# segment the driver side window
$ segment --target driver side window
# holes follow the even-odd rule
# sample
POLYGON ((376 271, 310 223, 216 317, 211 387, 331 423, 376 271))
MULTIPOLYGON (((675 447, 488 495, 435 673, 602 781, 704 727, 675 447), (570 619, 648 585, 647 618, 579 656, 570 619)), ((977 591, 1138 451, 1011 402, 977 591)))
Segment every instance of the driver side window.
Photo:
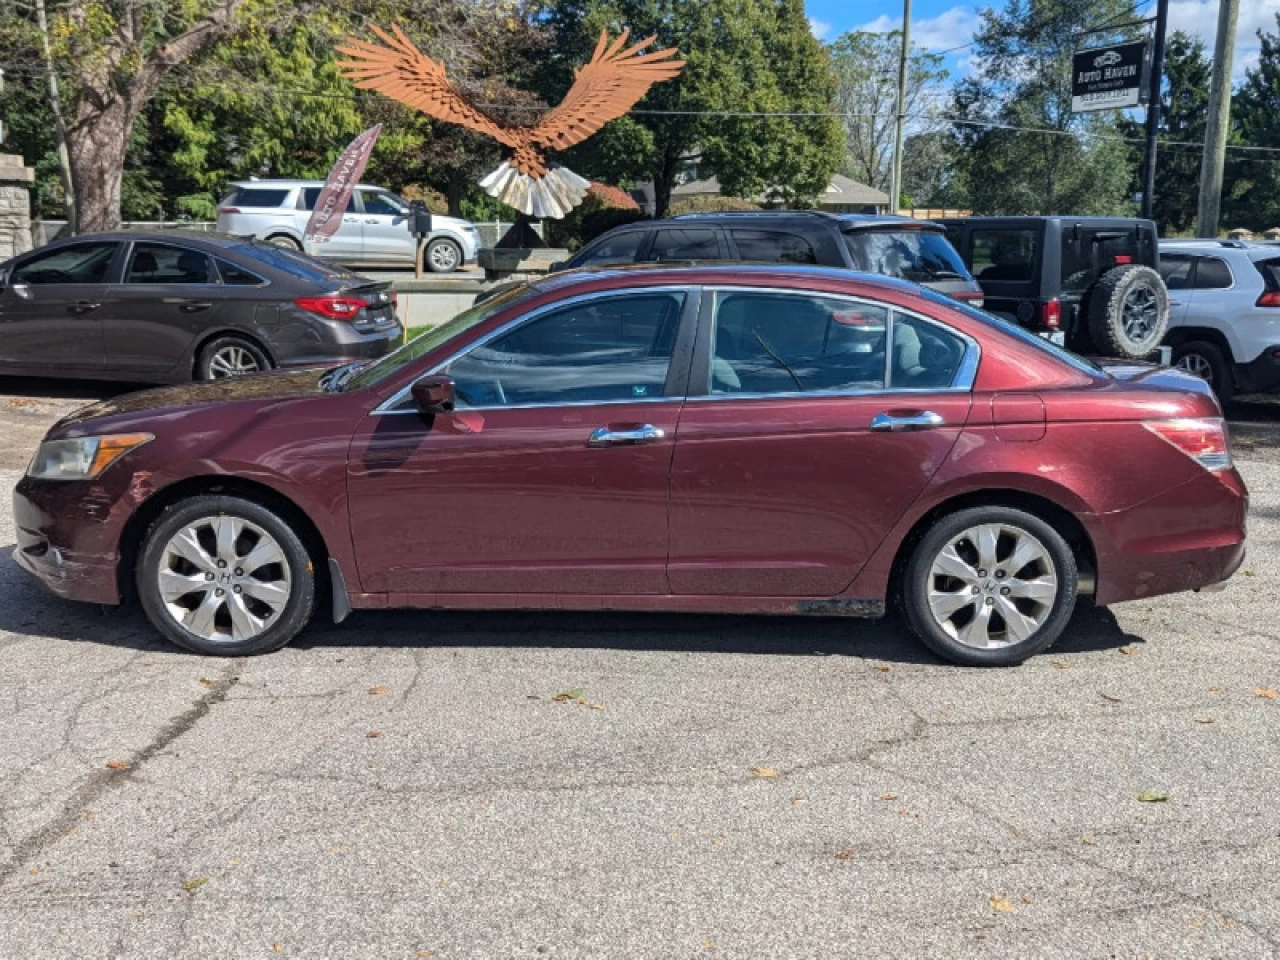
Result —
POLYGON ((11 278, 14 283, 35 285, 48 284, 98 284, 106 282, 109 269, 118 245, 114 241, 77 244, 60 248, 30 260, 14 270, 11 278))
POLYGON ((491 407, 647 400, 662 397, 684 302, 682 292, 651 292, 592 298, 549 311, 480 345, 453 361, 445 371, 454 381, 459 407, 491 407))

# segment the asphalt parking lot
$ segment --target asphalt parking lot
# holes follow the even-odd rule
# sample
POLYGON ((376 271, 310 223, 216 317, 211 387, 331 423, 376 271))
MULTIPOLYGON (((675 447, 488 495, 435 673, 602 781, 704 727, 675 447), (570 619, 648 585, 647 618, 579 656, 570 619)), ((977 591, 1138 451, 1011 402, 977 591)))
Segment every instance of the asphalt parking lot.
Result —
MULTIPOLYGON (((341 627, 319 624, 279 654, 250 660, 195 658, 160 643, 137 611, 107 612, 46 597, 13 565, 10 506, 0 498, 0 959, 54 958, 959 957, 1280 957, 1280 607, 1280 418, 1266 402, 1233 407, 1241 469, 1252 490, 1250 558, 1226 591, 1080 611, 1062 643, 1017 670, 977 671, 945 665, 928 655, 897 623, 680 616, 358 613, 341 627)), ((119 387, 0 382, 0 483, 10 490, 44 429, 62 412, 119 387)))

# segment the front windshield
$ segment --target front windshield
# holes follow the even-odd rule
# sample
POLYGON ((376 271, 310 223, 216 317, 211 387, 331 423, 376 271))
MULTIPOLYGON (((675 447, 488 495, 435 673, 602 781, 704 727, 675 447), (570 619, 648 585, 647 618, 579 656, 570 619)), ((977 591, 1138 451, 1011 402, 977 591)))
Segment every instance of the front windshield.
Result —
POLYGON ((1103 369, 1091 361, 1069 350, 1031 332, 1013 322, 965 303, 935 292, 923 287, 920 292, 924 298, 936 303, 961 312, 973 318, 998 328, 1003 332, 1052 355, 1056 358, 1092 375, 1104 374, 1103 369))
POLYGON ((359 390, 381 382, 451 339, 483 322, 493 315, 531 292, 533 287, 522 283, 511 287, 503 292, 472 307, 440 325, 424 329, 401 347, 362 369, 346 382, 345 390, 359 390))

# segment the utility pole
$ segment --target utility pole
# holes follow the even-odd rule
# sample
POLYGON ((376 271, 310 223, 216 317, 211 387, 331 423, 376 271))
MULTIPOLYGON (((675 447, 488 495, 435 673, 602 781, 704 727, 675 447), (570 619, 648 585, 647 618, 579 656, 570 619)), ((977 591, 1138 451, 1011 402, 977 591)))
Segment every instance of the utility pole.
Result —
POLYGON ((1169 0, 1158 0, 1152 51, 1151 68, 1146 116, 1146 134, 1144 176, 1142 196, 1142 216, 1148 220, 1153 216, 1157 155, 1157 140, 1163 79, 1169 0))
POLYGON ((895 215, 898 211, 901 197, 901 180, 902 160, 907 91, 910 37, 911 0, 904 0, 903 27, 898 79, 897 106, 894 146, 891 165, 890 188, 890 213, 895 215))
POLYGON ((49 92, 50 107, 54 117, 60 172, 64 191, 68 230, 71 235, 78 233, 78 221, 75 203, 74 187, 67 145, 66 127, 61 107, 58 81, 54 68, 51 50, 45 0, 35 0, 38 26, 41 34, 42 50, 49 92))
POLYGON ((1208 107, 1208 114, 1202 163, 1197 223, 1197 237, 1217 238, 1220 216, 1221 195, 1230 112, 1232 63, 1238 14, 1238 0, 1220 0, 1219 13, 1208 107))

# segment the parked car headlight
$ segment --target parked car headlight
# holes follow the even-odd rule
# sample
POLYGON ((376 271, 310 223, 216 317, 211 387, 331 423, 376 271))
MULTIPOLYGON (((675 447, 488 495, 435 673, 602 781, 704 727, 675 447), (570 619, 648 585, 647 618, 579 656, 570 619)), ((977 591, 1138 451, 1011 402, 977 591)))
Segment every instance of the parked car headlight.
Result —
POLYGON ((28 468, 27 475, 34 478, 58 480, 78 480, 95 478, 114 462, 129 451, 153 439, 153 434, 135 433, 49 441, 41 444, 28 468))

